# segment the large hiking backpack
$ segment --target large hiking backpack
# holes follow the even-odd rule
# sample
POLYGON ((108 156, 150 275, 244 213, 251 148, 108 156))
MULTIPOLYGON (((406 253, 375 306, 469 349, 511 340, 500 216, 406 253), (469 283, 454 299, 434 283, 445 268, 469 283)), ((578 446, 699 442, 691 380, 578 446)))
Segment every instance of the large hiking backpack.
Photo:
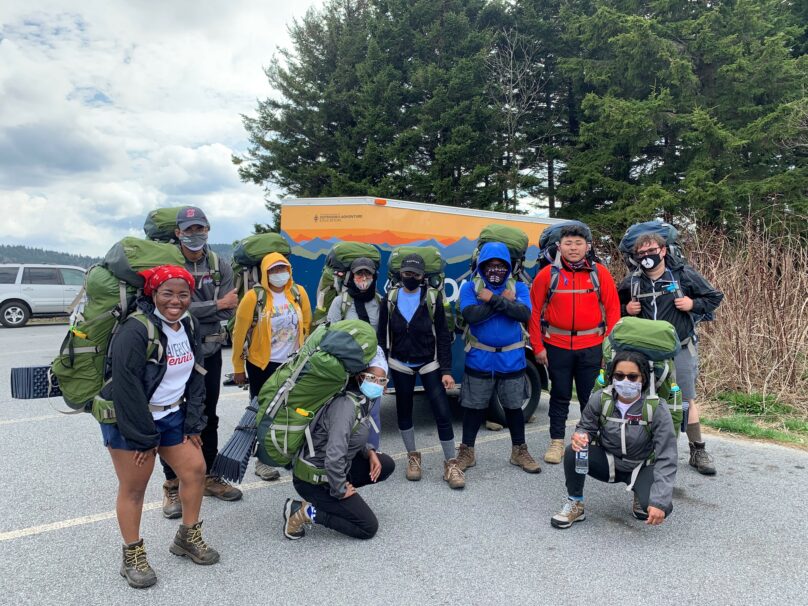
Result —
MULTIPOLYGON (((681 391, 676 383, 676 372, 674 358, 682 347, 674 326, 666 321, 650 320, 629 316, 620 319, 602 345, 603 357, 606 366, 610 365, 616 353, 620 351, 632 351, 640 353, 647 357, 652 370, 651 375, 654 379, 649 386, 646 401, 652 401, 655 407, 661 397, 667 402, 675 428, 679 428, 682 422, 683 414, 681 391)), ((597 381, 601 387, 605 387, 605 373, 603 369, 597 381)))
POLYGON ((483 245, 490 242, 498 242, 506 245, 510 254, 511 274, 529 285, 530 280, 524 269, 525 256, 529 245, 529 238, 523 230, 510 226, 498 224, 490 224, 481 231, 477 241, 477 245, 472 254, 470 268, 471 275, 476 271, 478 258, 483 245))
POLYGON ((628 269, 633 271, 641 270, 634 258, 634 246, 639 236, 648 233, 656 234, 662 237, 666 244, 667 253, 665 259, 666 266, 671 269, 682 267, 686 262, 683 251, 678 241, 678 230, 671 224, 659 221, 650 221, 632 225, 628 228, 619 244, 619 250, 628 269))
POLYGON ((551 278, 549 287, 540 316, 543 335, 556 334, 566 335, 570 332, 552 327, 545 319, 545 314, 551 300, 556 293, 569 294, 596 292, 601 313, 601 322, 598 327, 585 331, 577 331, 575 335, 605 334, 606 328, 606 313, 601 291, 599 274, 597 267, 598 259, 594 252, 594 247, 591 247, 587 254, 586 258, 591 268, 590 277, 593 286, 592 290, 559 290, 558 286, 562 264, 562 259, 558 247, 564 227, 575 226, 581 228, 584 233, 587 243, 592 244, 593 240, 591 230, 586 224, 579 221, 571 220, 552 225, 544 230, 540 236, 539 245, 538 265, 540 270, 549 265, 551 266, 551 278))
POLYGON ((380 250, 373 245, 365 243, 348 241, 343 241, 334 244, 327 256, 317 288, 316 305, 313 315, 313 325, 316 326, 326 321, 329 308, 335 297, 343 292, 344 286, 348 278, 351 263, 358 258, 366 257, 373 261, 378 271, 381 260, 380 250))
POLYGON ((347 320, 328 325, 322 324, 312 333, 295 356, 281 366, 264 384, 258 396, 259 406, 256 418, 258 429, 258 457, 261 462, 274 466, 289 466, 306 443, 310 457, 314 451, 309 427, 323 408, 335 395, 344 390, 350 377, 366 368, 376 353, 377 341, 374 329, 367 323, 360 320, 347 320))
POLYGON ((288 258, 291 253, 291 247, 288 241, 278 233, 263 233, 250 236, 239 241, 234 248, 232 266, 236 288, 240 299, 251 288, 256 284, 260 284, 260 269, 263 258, 267 255, 273 253, 279 253, 288 258))
POLYGON ((156 328, 141 312, 133 312, 134 302, 145 282, 136 272, 166 264, 184 266, 184 258, 178 248, 173 245, 126 237, 112 247, 101 264, 93 267, 87 273, 83 289, 86 294, 86 302, 72 311, 68 332, 51 367, 51 372, 57 379, 66 404, 74 411, 92 412, 97 419, 101 413, 96 397, 103 386, 107 352, 110 340, 120 324, 130 315, 134 315, 148 327, 150 349, 159 345, 156 328))

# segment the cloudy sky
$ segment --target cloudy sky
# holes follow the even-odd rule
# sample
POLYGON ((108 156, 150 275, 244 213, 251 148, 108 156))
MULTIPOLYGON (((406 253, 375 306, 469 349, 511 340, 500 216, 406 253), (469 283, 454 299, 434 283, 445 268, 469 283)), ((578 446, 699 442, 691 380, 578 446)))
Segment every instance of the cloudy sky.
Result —
POLYGON ((231 154, 245 151, 247 142, 239 114, 255 112, 256 100, 273 94, 262 71, 278 47, 289 47, 287 25, 319 0, 166 0, 32 0, 0 3, 0 244, 22 244, 101 256, 113 241, 128 234, 140 235, 145 214, 157 206, 192 204, 204 207, 212 223, 211 241, 228 242, 247 233, 254 222, 267 220, 261 188, 241 183, 230 161, 231 154))

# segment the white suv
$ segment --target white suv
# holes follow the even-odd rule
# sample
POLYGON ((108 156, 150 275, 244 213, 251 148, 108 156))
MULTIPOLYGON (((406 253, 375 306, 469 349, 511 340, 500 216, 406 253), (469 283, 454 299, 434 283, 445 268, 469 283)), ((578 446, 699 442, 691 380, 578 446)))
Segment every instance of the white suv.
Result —
POLYGON ((0 264, 0 322, 3 326, 11 328, 24 326, 32 316, 45 317, 67 315, 69 307, 84 283, 85 271, 82 267, 38 264, 0 264))

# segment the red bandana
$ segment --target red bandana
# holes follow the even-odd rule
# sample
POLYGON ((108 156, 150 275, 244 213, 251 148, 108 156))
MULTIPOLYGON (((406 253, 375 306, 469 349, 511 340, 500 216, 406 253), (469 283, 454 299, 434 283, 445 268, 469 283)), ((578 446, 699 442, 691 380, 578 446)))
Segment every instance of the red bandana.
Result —
POLYGON ((143 290, 145 295, 151 296, 156 289, 167 280, 177 278, 184 280, 193 292, 195 285, 195 281, 192 275, 185 268, 172 265, 163 265, 157 267, 140 271, 138 274, 144 278, 144 286, 143 290))

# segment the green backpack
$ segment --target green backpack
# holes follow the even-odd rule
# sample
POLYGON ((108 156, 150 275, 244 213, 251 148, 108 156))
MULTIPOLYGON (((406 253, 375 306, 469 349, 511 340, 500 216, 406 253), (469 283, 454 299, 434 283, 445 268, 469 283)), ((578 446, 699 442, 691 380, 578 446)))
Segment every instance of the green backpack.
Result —
POLYGON ((322 324, 312 333, 295 356, 278 368, 263 386, 258 396, 258 412, 256 416, 258 443, 258 459, 263 463, 274 466, 288 466, 307 443, 310 457, 314 455, 310 427, 319 412, 335 395, 344 390, 350 377, 366 368, 376 353, 377 341, 374 329, 367 323, 360 320, 345 320, 329 325, 322 324))
MULTIPOLYGON (((110 422, 108 414, 100 410, 96 398, 104 384, 104 373, 109 342, 120 324, 130 315, 136 298, 145 283, 137 271, 167 264, 184 266, 184 257, 175 245, 127 237, 112 247, 101 264, 93 267, 87 273, 82 291, 86 294, 86 302, 73 309, 69 328, 58 355, 52 363, 50 372, 57 378, 65 402, 75 412, 92 412, 97 419, 110 422)), ((159 341, 155 328, 153 334, 150 330, 150 353, 159 341)), ((135 312, 134 316, 153 328, 151 322, 142 314, 135 312)))
MULTIPOLYGON (((643 354, 649 359, 654 379, 649 387, 649 394, 645 397, 655 408, 660 398, 666 400, 676 431, 680 427, 683 416, 681 391, 676 383, 676 373, 674 359, 681 348, 680 342, 674 326, 666 321, 650 320, 629 316, 619 319, 608 337, 604 339, 602 347, 604 363, 609 365, 618 351, 633 351, 643 354)), ((599 387, 605 387, 605 371, 601 370, 598 381, 599 387)))
POLYGON ((260 284, 260 269, 264 256, 273 253, 279 253, 288 258, 291 253, 291 247, 288 241, 278 233, 263 233, 250 236, 237 242, 234 248, 232 265, 236 288, 240 299, 251 288, 256 284, 260 284))
POLYGON ((348 241, 344 241, 334 244, 327 256, 317 288, 316 301, 316 307, 313 314, 313 326, 326 322, 328 311, 335 297, 342 293, 344 284, 352 262, 359 258, 365 257, 371 259, 378 270, 381 259, 381 255, 379 249, 370 244, 348 241))
POLYGON ((530 279, 524 269, 524 265, 526 254, 529 244, 529 236, 522 230, 515 227, 498 224, 490 224, 481 231, 477 241, 477 245, 472 254, 469 275, 477 269, 477 260, 484 244, 491 242, 503 243, 507 248, 510 254, 511 269, 512 275, 530 285, 530 279))
POLYGON ((177 222, 177 215, 182 207, 165 207, 151 210, 147 215, 143 228, 147 238, 154 241, 166 243, 177 243, 175 231, 178 227, 177 222))

